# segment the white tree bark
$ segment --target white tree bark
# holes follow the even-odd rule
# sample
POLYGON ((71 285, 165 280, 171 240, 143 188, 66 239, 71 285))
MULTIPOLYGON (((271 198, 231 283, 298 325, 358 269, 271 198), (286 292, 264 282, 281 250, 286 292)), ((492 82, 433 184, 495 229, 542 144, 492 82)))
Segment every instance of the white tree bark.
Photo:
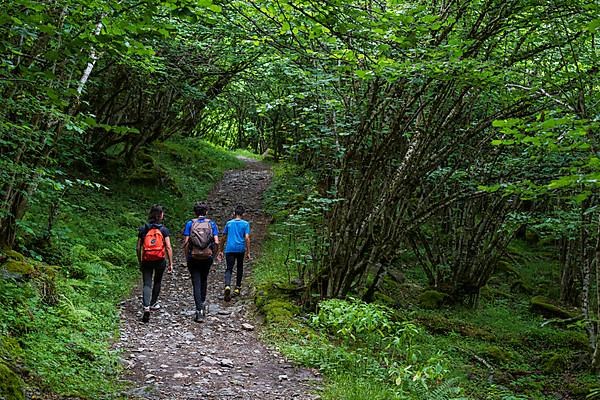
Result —
MULTIPOLYGON (((77 90, 78 96, 79 97, 83 91, 83 89, 93 69, 98 58, 95 48, 92 47, 90 54, 90 60, 87 65, 85 69, 81 78, 80 78, 77 90)), ((98 22, 94 31, 94 35, 97 36, 99 35, 103 26, 102 22, 103 14, 98 22)))

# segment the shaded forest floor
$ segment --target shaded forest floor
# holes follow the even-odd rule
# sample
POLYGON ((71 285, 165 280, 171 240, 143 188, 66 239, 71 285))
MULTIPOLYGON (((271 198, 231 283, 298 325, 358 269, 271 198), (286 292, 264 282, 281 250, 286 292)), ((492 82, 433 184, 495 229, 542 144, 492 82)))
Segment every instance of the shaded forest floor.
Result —
MULTIPOLYGON (((317 398, 312 392, 318 376, 312 370, 296 368, 276 351, 264 345, 258 338, 257 325, 248 275, 252 274, 252 262, 246 264, 242 294, 228 303, 223 300, 223 284, 224 262, 214 264, 210 273, 208 290, 209 314, 204 323, 193 322, 195 308, 193 303, 192 288, 181 247, 180 227, 169 226, 174 238, 175 265, 173 274, 165 274, 160 299, 161 309, 153 311, 148 324, 141 322, 141 288, 137 287, 122 304, 120 342, 116 345, 122 350, 127 380, 134 386, 127 394, 127 398, 162 399, 306 399, 317 398)), ((252 256, 257 257, 269 220, 261 208, 262 194, 269 184, 272 172, 265 164, 246 159, 246 169, 226 172, 223 181, 213 189, 208 198, 209 216, 222 229, 236 204, 243 204, 247 210, 246 218, 252 223, 252 256)))

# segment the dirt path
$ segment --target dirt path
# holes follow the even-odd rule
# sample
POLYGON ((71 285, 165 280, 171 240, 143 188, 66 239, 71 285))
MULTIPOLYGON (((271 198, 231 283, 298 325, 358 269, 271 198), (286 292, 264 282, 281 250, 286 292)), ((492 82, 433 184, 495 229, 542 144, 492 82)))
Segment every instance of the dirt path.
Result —
MULTIPOLYGON (((224 263, 213 265, 208 286, 209 315, 204 323, 194 323, 194 305, 190 279, 178 241, 174 241, 175 263, 174 273, 164 277, 160 299, 161 309, 152 312, 150 322, 146 324, 141 322, 141 289, 137 288, 121 307, 121 339, 117 345, 123 352, 123 362, 126 369, 125 379, 131 382, 134 388, 125 395, 129 398, 146 399, 318 399, 311 391, 317 379, 312 371, 295 367, 278 353, 258 340, 253 310, 251 289, 245 284, 241 296, 228 303, 223 302, 223 283, 224 263)), ((247 210, 246 218, 252 223, 253 257, 256 257, 269 220, 261 211, 262 192, 268 187, 271 177, 270 169, 262 163, 246 159, 246 169, 227 172, 221 183, 214 188, 207 200, 210 207, 209 217, 217 222, 221 230, 238 202, 244 204, 247 210)), ((251 271, 251 262, 244 272, 245 278, 251 271)), ((169 227, 173 232, 180 227, 169 227)))

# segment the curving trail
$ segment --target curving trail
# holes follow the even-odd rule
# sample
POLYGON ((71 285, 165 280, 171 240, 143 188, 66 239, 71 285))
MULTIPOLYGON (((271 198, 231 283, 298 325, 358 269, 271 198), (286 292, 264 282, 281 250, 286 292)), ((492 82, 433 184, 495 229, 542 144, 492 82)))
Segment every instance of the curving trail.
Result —
MULTIPOLYGON (((172 239, 175 255, 174 274, 165 274, 160 299, 161 309, 152 312, 149 324, 141 323, 141 288, 136 288, 129 299, 122 303, 120 337, 116 347, 123 351, 125 378, 133 387, 124 395, 131 399, 251 399, 271 400, 278 399, 318 399, 313 390, 318 381, 317 372, 295 367, 277 352, 261 343, 256 332, 257 323, 254 317, 251 289, 247 285, 247 275, 251 273, 252 263, 245 264, 244 283, 241 296, 228 303, 223 301, 223 283, 224 263, 214 264, 210 273, 208 290, 209 314, 204 324, 193 322, 194 308, 191 284, 179 240, 172 239)), ((223 181, 215 187, 207 199, 210 208, 208 217, 216 221, 221 230, 238 202, 244 204, 247 210, 245 217, 252 223, 252 256, 256 257, 270 219, 261 210, 262 194, 270 183, 271 172, 268 166, 257 161, 245 159, 246 169, 226 172, 223 181)), ((181 227, 169 227, 173 233, 181 227)))

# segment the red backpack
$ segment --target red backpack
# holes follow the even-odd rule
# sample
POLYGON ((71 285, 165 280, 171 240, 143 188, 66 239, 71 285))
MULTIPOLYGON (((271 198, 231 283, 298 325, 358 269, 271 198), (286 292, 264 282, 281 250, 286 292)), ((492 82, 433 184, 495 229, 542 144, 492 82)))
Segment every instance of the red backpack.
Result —
POLYGON ((142 250, 142 262, 151 261, 160 261, 165 259, 165 240, 162 233, 159 228, 152 226, 148 230, 144 238, 142 250))

